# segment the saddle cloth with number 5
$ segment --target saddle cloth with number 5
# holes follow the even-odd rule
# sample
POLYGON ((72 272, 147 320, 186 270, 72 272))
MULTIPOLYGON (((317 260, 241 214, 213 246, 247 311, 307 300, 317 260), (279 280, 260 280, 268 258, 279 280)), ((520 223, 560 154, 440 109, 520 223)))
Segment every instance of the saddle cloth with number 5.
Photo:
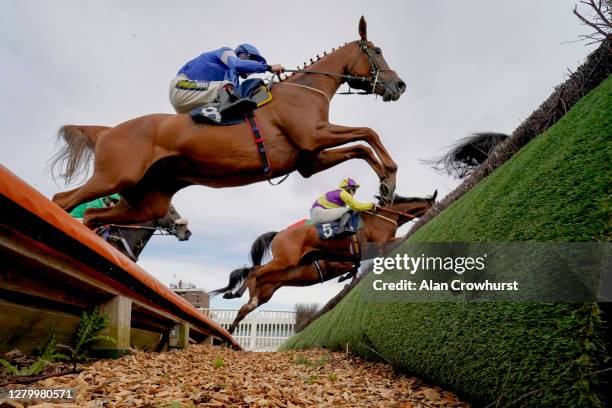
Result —
POLYGON ((363 227, 363 222, 358 212, 353 212, 349 220, 347 225, 353 231, 346 231, 339 234, 337 232, 339 225, 339 220, 327 223, 323 223, 315 225, 318 234, 320 239, 324 240, 329 239, 338 239, 347 237, 354 234, 363 227))

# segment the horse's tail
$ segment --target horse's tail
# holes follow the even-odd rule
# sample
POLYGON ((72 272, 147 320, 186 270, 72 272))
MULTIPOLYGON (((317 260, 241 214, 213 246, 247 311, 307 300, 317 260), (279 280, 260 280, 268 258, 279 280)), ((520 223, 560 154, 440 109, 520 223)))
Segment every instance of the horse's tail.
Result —
POLYGON ((255 266, 260 266, 265 254, 269 250, 271 243, 277 232, 271 231, 273 232, 268 232, 261 235, 253 242, 250 253, 253 266, 251 267, 244 267, 236 269, 230 273, 229 281, 227 286, 209 292, 210 297, 232 290, 241 285, 255 266))
POLYGON ((269 250, 272 241, 278 232, 272 231, 263 234, 258 237, 253 243, 251 249, 251 259, 253 266, 260 266, 264 257, 269 250))
POLYGON ((222 293, 232 290, 244 281, 252 269, 252 267, 245 267, 240 268, 236 269, 230 273, 228 285, 225 287, 214 290, 209 292, 209 296, 215 296, 222 293))
POLYGON ((54 170, 59 167, 59 176, 64 178, 66 184, 69 184, 79 176, 88 172, 90 166, 99 132, 110 128, 105 126, 85 126, 65 125, 58 130, 57 139, 58 144, 63 142, 63 146, 50 160, 49 166, 54 179, 55 177, 54 170))
POLYGON ((424 160, 425 163, 431 164, 434 169, 440 172, 462 179, 469 175, 474 169, 481 165, 485 161, 496 146, 508 138, 506 134, 490 132, 485 132, 481 133, 475 133, 468 137, 462 139, 452 146, 449 152, 439 158, 431 160, 424 160))

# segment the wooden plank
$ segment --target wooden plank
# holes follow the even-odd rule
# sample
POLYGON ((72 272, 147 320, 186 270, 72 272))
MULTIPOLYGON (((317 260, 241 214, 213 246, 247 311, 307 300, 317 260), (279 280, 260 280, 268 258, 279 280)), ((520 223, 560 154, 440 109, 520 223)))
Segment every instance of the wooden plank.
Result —
POLYGON ((106 356, 116 358, 130 352, 131 311, 132 307, 132 303, 131 299, 121 296, 116 296, 100 306, 100 312, 109 316, 109 323, 107 327, 99 332, 99 335, 109 336, 115 339, 115 343, 105 340, 99 341, 93 344, 92 348, 97 356, 106 356))
POLYGON ((185 323, 175 325, 170 331, 169 338, 169 346, 172 348, 177 348, 181 349, 187 347, 189 344, 189 325, 185 323))
POLYGON ((44 346, 51 334, 55 334, 58 343, 70 344, 81 317, 62 312, 23 305, 0 299, 0 355, 16 348, 27 354, 32 354, 35 348, 44 346))
MULTIPOLYGON (((78 265, 48 253, 35 246, 28 244, 28 238, 0 226, 0 288, 76 306, 82 310, 89 309, 121 293, 116 288, 82 273, 78 265)), ((161 332, 166 332, 173 324, 182 321, 167 311, 157 309, 134 299, 132 308, 138 311, 138 320, 145 323, 143 328, 151 328, 156 327, 161 332)))
POLYGON ((132 327, 130 335, 130 343, 131 347, 140 350, 151 351, 155 351, 159 350, 162 346, 161 342, 164 341, 162 333, 145 330, 132 327))

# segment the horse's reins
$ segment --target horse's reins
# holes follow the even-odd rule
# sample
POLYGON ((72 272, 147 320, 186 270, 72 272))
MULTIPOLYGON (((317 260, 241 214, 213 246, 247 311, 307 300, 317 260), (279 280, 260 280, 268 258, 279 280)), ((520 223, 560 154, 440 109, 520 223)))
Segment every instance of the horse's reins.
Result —
POLYGON ((386 208, 382 207, 379 207, 379 210, 384 211, 402 216, 403 216, 407 217, 411 219, 418 218, 414 215, 403 211, 399 211, 386 208))
POLYGON ((176 228, 165 228, 160 226, 156 227, 151 227, 132 225, 110 224, 108 224, 109 227, 113 227, 129 229, 138 229, 158 231, 160 232, 159 234, 155 234, 155 233, 152 235, 159 235, 164 236, 173 235, 174 232, 176 232, 176 228))
POLYGON ((367 213, 382 219, 392 223, 397 227, 398 227, 398 223, 396 221, 382 215, 375 213, 371 211, 364 211, 367 213))
POLYGON ((290 83, 283 83, 281 84, 286 85, 295 86, 311 90, 319 93, 323 95, 326 99, 329 105, 330 101, 330 97, 323 91, 319 89, 312 87, 300 84, 290 83))
MULTIPOLYGON (((417 218, 417 217, 413 215, 406 212, 393 210, 381 207, 380 206, 379 210, 388 212, 413 219, 417 218)), ((370 214, 390 222, 398 226, 398 222, 394 220, 377 213, 370 211, 366 211, 366 213, 370 214)))
POLYGON ((152 230, 154 231, 152 235, 168 236, 172 235, 176 232, 176 228, 165 228, 161 226, 155 227, 150 227, 133 225, 109 224, 105 226, 107 232, 108 230, 108 235, 102 237, 108 241, 109 238, 113 237, 113 239, 119 241, 123 246, 127 254, 135 263, 138 258, 133 252, 122 233, 121 229, 131 229, 152 230), (115 226, 117 229, 118 236, 111 234, 110 229, 115 226), (159 230, 159 234, 154 233, 159 230))

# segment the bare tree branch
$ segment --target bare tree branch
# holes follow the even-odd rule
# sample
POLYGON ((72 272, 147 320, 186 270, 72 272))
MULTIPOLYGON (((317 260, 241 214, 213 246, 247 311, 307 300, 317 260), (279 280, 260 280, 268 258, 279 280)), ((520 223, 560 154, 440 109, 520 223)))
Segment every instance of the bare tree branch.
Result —
POLYGON ((610 27, 612 27, 612 25, 608 19, 604 14, 602 11, 602 4, 600 0, 599 5, 598 7, 595 3, 594 0, 590 0, 590 4, 591 6, 599 16, 603 22, 605 26, 610 27))
POLYGON ((577 10, 577 6, 574 7, 573 13, 582 21, 586 24, 594 29, 606 38, 610 35, 604 31, 596 24, 588 20, 580 14, 577 10))

